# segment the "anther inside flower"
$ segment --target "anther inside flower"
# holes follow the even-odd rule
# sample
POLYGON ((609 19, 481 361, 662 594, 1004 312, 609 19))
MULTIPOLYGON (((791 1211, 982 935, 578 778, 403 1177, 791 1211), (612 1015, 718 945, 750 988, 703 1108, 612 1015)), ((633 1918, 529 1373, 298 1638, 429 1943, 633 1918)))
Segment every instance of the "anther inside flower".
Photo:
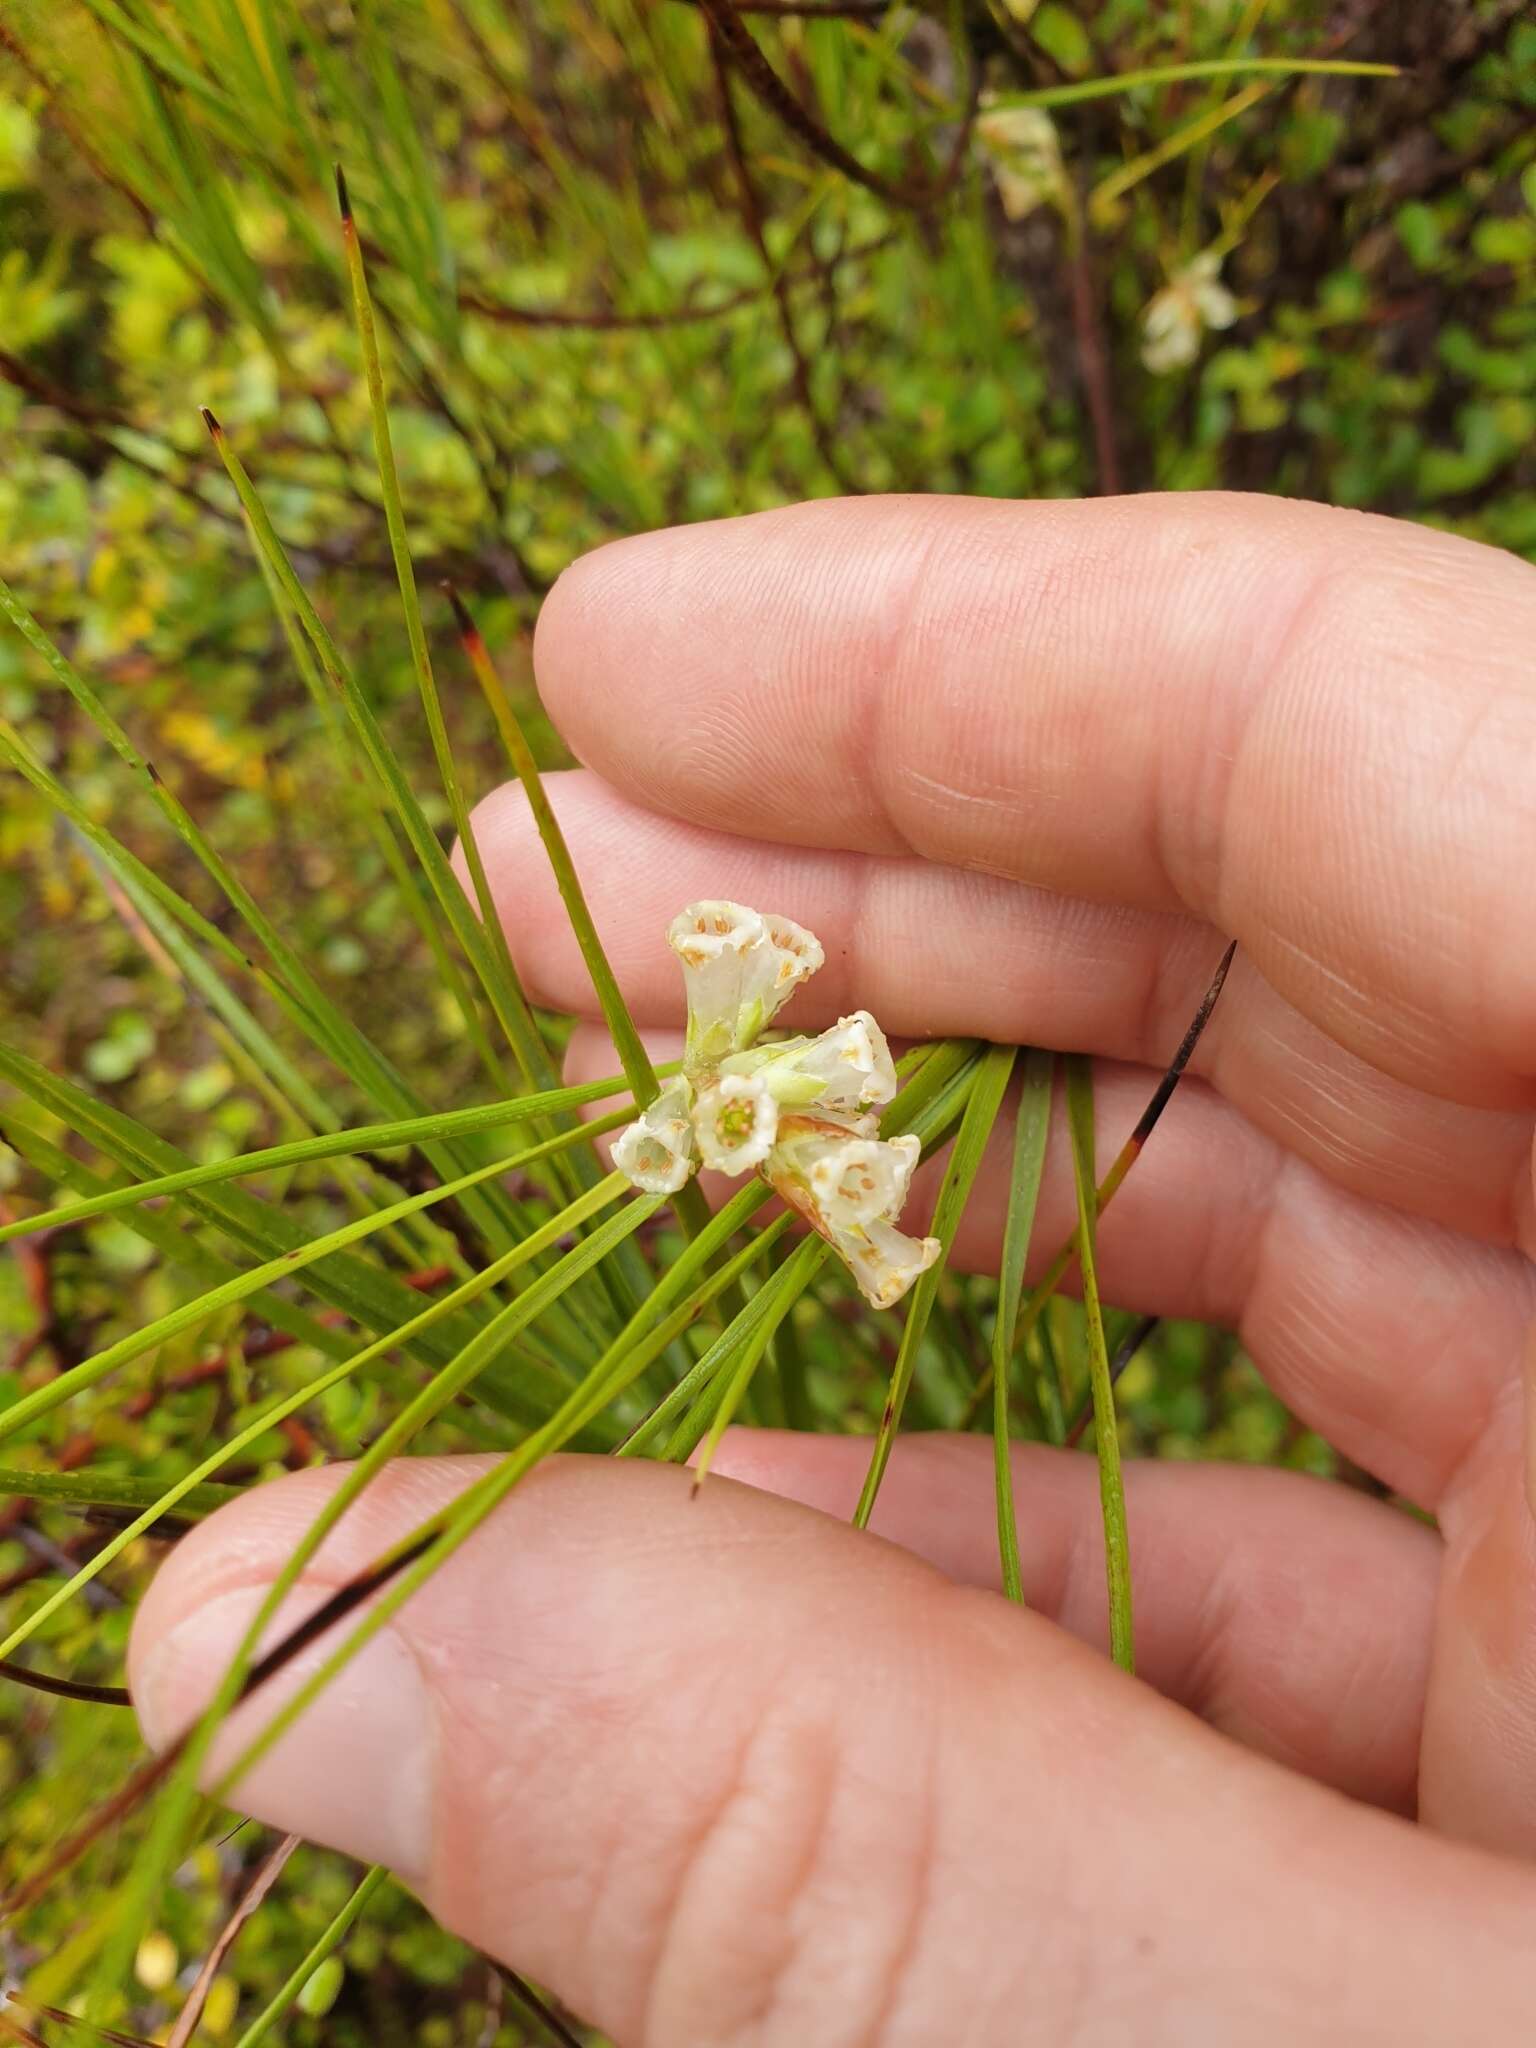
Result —
POLYGON ((779 1118, 778 1103, 760 1078, 747 1074, 726 1074, 701 1089, 694 1106, 693 1122, 703 1165, 738 1176, 766 1160, 776 1137, 779 1118))
POLYGON ((691 904, 672 921, 667 939, 683 965, 688 1012, 683 1071, 616 1141, 613 1161, 637 1186, 654 1193, 676 1193, 699 1163, 734 1176, 756 1169, 842 1256, 867 1299, 877 1308, 894 1304, 939 1255, 939 1240, 907 1238, 896 1226, 921 1147, 914 1136, 880 1140, 873 1111, 896 1094, 896 1072, 884 1034, 868 1011, 857 1011, 821 1034, 762 1046, 756 1041, 796 988, 822 965, 825 954, 815 936, 786 917, 761 914, 734 902, 710 900, 691 904))

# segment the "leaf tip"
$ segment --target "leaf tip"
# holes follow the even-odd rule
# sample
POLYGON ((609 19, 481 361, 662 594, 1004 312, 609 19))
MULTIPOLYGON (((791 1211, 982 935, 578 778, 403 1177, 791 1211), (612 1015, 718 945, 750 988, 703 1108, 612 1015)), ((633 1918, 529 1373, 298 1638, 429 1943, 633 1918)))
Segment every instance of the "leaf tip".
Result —
POLYGON ((222 438, 223 430, 219 421, 210 408, 206 406, 200 406, 199 410, 204 423, 208 430, 215 440, 222 438))
POLYGON ((352 223, 352 210, 347 182, 344 169, 338 161, 333 168, 339 212, 343 223, 350 227, 352 223))
POLYGON ((453 611, 459 633, 466 646, 477 648, 483 645, 478 629, 468 608, 451 582, 443 580, 441 588, 453 611))

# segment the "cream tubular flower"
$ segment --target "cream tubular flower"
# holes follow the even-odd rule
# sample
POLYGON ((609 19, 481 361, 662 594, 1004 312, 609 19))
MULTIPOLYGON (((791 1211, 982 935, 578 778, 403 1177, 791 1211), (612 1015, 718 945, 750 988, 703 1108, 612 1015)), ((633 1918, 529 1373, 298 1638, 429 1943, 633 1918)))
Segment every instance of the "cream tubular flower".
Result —
POLYGON ((797 1071, 822 1083, 816 1100, 829 1109, 847 1112, 890 1103, 897 1091, 897 1077, 886 1037, 871 1013, 861 1010, 839 1020, 838 1024, 815 1039, 797 1062, 797 1071))
POLYGON ((837 1229, 863 1227, 873 1221, 894 1221, 904 1205, 921 1148, 919 1140, 911 1134, 887 1141, 843 1129, 818 1119, 784 1118, 768 1171, 774 1186, 828 1236, 837 1229))
POLYGON ((612 1154, 614 1164, 633 1184, 648 1193, 671 1194, 681 1190, 694 1168, 694 1133, 689 1114, 692 1104, 692 1089, 685 1076, 675 1076, 635 1122, 626 1127, 615 1141, 612 1154))
POLYGON ((844 1141, 813 1162, 809 1176, 812 1194, 819 1208, 836 1224, 866 1225, 874 1221, 894 1221, 904 1205, 921 1149, 918 1137, 909 1134, 889 1141, 860 1137, 844 1141))
POLYGON ((885 1035, 870 1013, 858 1010, 815 1039, 795 1039, 756 1053, 732 1057, 724 1063, 725 1071, 750 1071, 759 1074, 784 1107, 850 1115, 891 1102, 897 1090, 897 1075, 885 1035))
POLYGON ((843 1258, 865 1298, 877 1309, 892 1306, 939 1256, 941 1246, 937 1238, 913 1239, 895 1228, 922 1148, 911 1133, 886 1142, 822 1117, 786 1117, 764 1173, 781 1197, 805 1216, 843 1258))
POLYGON ((942 1248, 938 1238, 913 1239, 887 1222, 875 1220, 864 1226, 833 1231, 830 1240, 849 1268, 864 1297, 877 1309, 889 1308, 901 1300, 919 1276, 937 1262, 942 1248))
POLYGON ((669 926, 668 942, 683 964, 687 1007, 686 1060, 690 1067, 715 1062, 735 1048, 741 991, 749 959, 765 950, 768 936, 761 916, 746 907, 726 901, 707 900, 688 905, 669 926))
POLYGON ((667 939, 683 964, 688 1008, 686 1060, 690 1069, 706 1068, 750 1046, 796 987, 820 967, 825 955, 813 935, 784 917, 762 915, 742 905, 723 900, 706 900, 689 905, 671 924, 667 939))
POLYGON ((762 1081, 753 1075, 728 1074, 701 1090, 693 1109, 694 1130, 704 1165, 737 1177, 767 1160, 778 1130, 778 1105, 762 1081))

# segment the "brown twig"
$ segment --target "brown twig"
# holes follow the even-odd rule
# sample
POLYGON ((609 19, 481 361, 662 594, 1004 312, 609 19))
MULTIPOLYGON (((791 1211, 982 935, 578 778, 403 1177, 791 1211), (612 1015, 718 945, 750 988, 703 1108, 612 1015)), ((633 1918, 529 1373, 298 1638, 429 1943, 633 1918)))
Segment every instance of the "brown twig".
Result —
MULTIPOLYGON (((1117 1383, 1134 1356, 1148 1340, 1157 1327, 1160 1319, 1150 1314, 1139 1319, 1121 1340, 1110 1362, 1109 1376, 1112 1388, 1117 1383)), ((1084 1400, 1063 1439, 1063 1448, 1076 1448, 1093 1417, 1092 1398, 1084 1400)))
POLYGON ((500 1978, 523 2008, 542 2023, 561 2048, 582 2048, 582 2043, 561 2018, 527 1982, 504 1965, 496 1964, 496 1969, 500 1978))
MULTIPOLYGON (((1159 1084, 1096 1190, 1098 1214, 1106 1210, 1150 1137, 1186 1069, 1221 994, 1238 948, 1235 940, 1227 945, 1197 1010, 1159 1084)), ((1020 1337, 1030 1327, 1047 1299, 1068 1273, 1077 1252, 1078 1234, 1075 1230, 1049 1263, 1021 1312, 1020 1337)), ((992 1383, 993 1372, 989 1361, 972 1390, 958 1428, 967 1429, 992 1383)))
POLYGON ((739 208, 743 224, 769 276, 781 332, 790 355, 793 387, 822 461, 838 487, 847 494, 860 494, 861 488, 846 469, 832 433, 819 411, 811 381, 810 367, 796 331, 788 286, 783 274, 775 264, 767 242, 761 206, 750 171, 733 94, 724 45, 715 30, 711 16, 709 42, 719 104, 728 151, 737 187, 739 208))
MULTIPOLYGON (((737 12, 743 15, 777 18, 846 19, 878 19, 889 11, 894 0, 738 0, 737 12)), ((685 0, 685 4, 699 7, 703 0, 685 0)))
POLYGON ((99 2042, 110 2044, 110 2048, 156 2048, 156 2044, 146 2037, 129 2033, 87 2020, 65 2009, 46 2004, 39 2004, 32 2008, 40 2016, 76 2031, 87 2031, 99 2042))
POLYGON ((1093 433, 1098 493, 1107 496, 1120 495, 1122 484, 1108 354, 1099 310, 1097 282, 1092 264, 1090 231, 1082 204, 1074 203, 1067 231, 1070 265, 1070 294, 1078 369, 1093 433))
POLYGON ((131 1705, 130 1695, 122 1688, 78 1682, 38 1671, 10 1660, 0 1660, 0 1676, 37 1692, 77 1702, 124 1707, 131 1705))
POLYGON ((922 210, 946 196, 958 176, 969 135, 969 121, 963 124, 948 164, 935 180, 893 181, 867 168, 807 111, 776 72, 743 21, 733 0, 696 0, 712 31, 753 96, 813 153, 852 181, 897 207, 922 210))
POLYGON ((202 2017, 211 1985, 239 1934, 269 1894, 301 1840, 297 1834, 286 1834, 260 1863, 205 1958, 173 2026, 165 2038, 165 2048, 186 2048, 202 2017))

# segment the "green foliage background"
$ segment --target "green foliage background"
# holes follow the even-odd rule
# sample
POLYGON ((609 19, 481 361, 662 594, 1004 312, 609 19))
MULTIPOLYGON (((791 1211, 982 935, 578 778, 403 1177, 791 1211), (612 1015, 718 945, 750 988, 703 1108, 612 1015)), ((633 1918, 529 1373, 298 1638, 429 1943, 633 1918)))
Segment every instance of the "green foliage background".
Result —
MULTIPOLYGON (((332 990, 445 1105, 475 1099, 475 1056, 356 788, 339 774, 195 408, 217 412, 420 789, 433 786, 389 561, 330 178, 345 163, 381 313, 399 462, 422 589, 445 573, 468 591, 547 762, 560 757, 529 690, 528 635, 539 594, 574 555, 614 534, 849 489, 1058 495, 1222 485, 1313 497, 1437 522, 1536 557, 1536 21, 1506 0, 969 1, 754 22, 800 120, 721 80, 700 9, 670 0, 13 0, 0 9, 0 566, 332 990), (1397 78, 1227 73, 1091 90, 1141 70, 1257 57, 1400 64, 1397 78), (1172 290, 1191 360, 1156 373, 1144 361, 1148 304, 1172 290), (1188 277, 1203 252, 1218 262, 1232 324, 1204 331, 1188 277), (998 116, 1027 98, 1050 116, 1023 162, 998 116), (816 132, 831 133, 870 178, 828 161, 816 132)), ((11 777, 0 810, 0 1022, 8 1039, 209 1160, 272 1141, 273 1110, 110 890, 80 837, 11 777)), ((0 1402, 180 1300, 152 1247, 116 1218, 0 1262, 0 1402)), ((286 2023, 293 2043, 531 2041, 509 2008, 498 2025, 485 1970, 391 1895, 353 1932, 331 2011, 286 2023)), ((1191 1326, 1163 1331, 1126 1378, 1126 1445, 1168 1456, 1250 1456, 1336 1469, 1329 1449, 1293 1425, 1227 1340, 1191 1326)), ((209 1338, 156 1360, 148 1406, 111 1389, 29 1440, 39 1465, 89 1459, 170 1480, 249 1397, 239 1380, 198 1378, 209 1338)), ((19 1693, 2 1701, 7 1873, 28 1865, 132 1754, 124 1721, 19 1693)), ((115 834, 211 911, 205 882, 91 727, 15 637, 0 637, 0 715, 115 834)), ((305 1851, 242 1941, 199 2039, 228 2039, 295 1962, 351 1888, 340 1863, 305 1851)), ((881 1332, 830 1302, 800 1325, 821 1426, 870 1428, 888 1361, 881 1332)), ((8 1955, 36 1999, 73 1991, 116 1871, 106 1851, 8 1955)), ((960 1422, 992 1307, 988 1283, 949 1282, 915 1392, 915 1421, 960 1422)), ((152 1552, 143 1544, 44 1637, 51 1665, 110 1680, 152 1552)), ((162 1915, 181 1965, 207 1947, 250 1856, 249 1837, 197 1852, 162 1915)), ((435 597, 427 600, 456 752, 473 795, 500 777, 492 732, 435 597)), ((0 1521, 0 1580, 23 1603, 92 1538, 66 1515, 0 1521)), ((373 1393, 346 1390, 302 1432, 271 1440, 240 1477, 345 1449, 373 1433, 373 1393)), ((48 1180, 0 1146, 0 1194, 23 1209, 55 1197, 48 1180)), ((148 1984, 131 2023, 162 2028, 170 2009, 148 1984)), ((336 1220, 333 1189, 306 1195, 313 1228, 336 1220)))

